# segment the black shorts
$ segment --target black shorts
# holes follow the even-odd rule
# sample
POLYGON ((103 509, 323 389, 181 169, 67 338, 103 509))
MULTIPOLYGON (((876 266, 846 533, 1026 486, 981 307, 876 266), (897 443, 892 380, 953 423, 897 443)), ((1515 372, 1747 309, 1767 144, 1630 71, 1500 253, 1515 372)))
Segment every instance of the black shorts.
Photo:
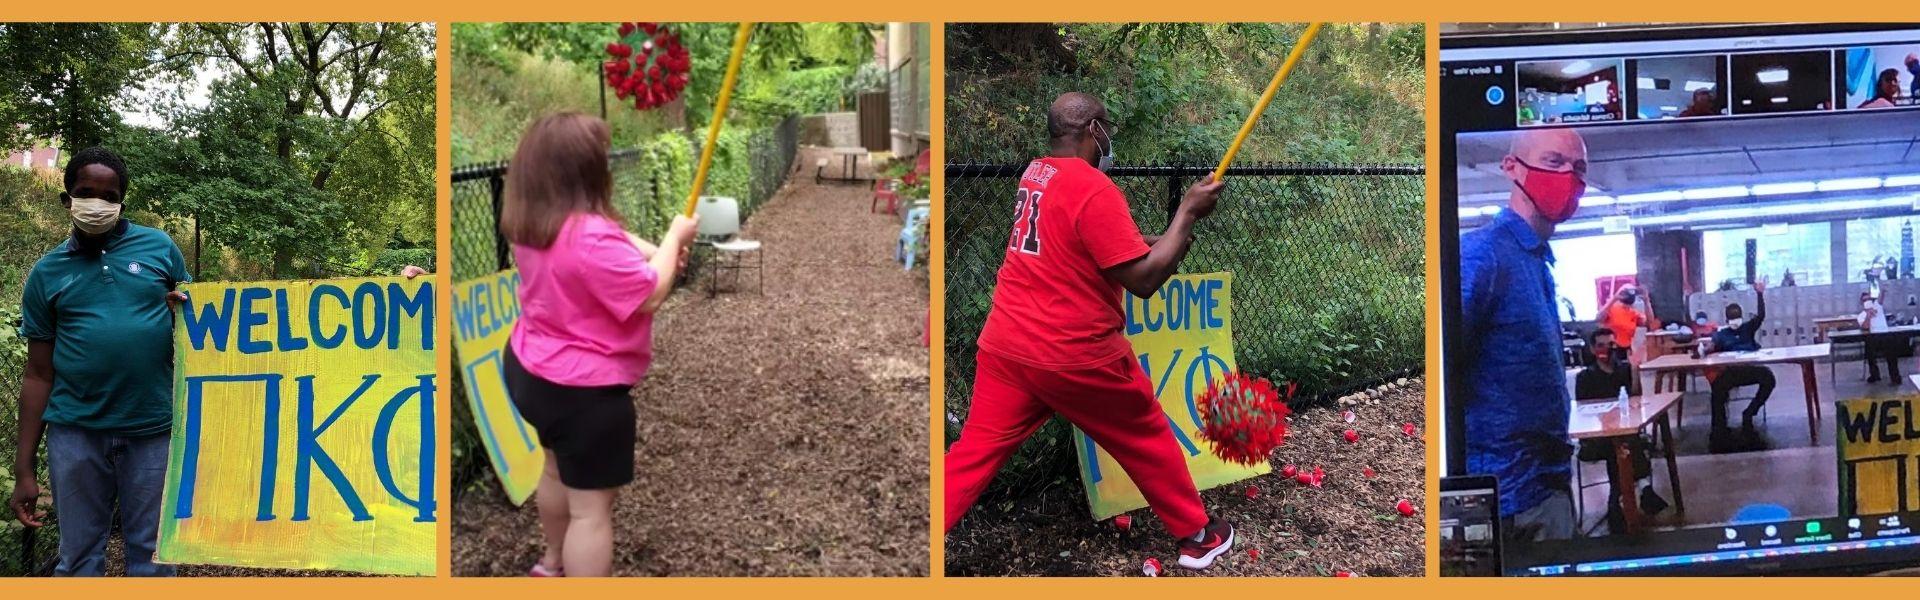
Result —
POLYGON ((637 419, 628 386, 573 387, 553 383, 528 372, 509 348, 503 348, 506 385, 514 405, 524 420, 534 428, 542 445, 555 456, 561 483, 572 489, 607 489, 620 487, 634 480, 637 419))

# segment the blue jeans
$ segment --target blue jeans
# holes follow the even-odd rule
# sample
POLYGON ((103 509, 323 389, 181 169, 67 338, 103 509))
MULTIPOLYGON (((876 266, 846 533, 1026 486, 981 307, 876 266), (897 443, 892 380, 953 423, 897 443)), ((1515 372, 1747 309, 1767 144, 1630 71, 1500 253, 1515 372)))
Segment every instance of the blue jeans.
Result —
POLYGON ((174 566, 154 564, 170 436, 165 433, 140 437, 129 437, 49 423, 46 430, 47 459, 60 539, 55 574, 59 576, 99 576, 104 573, 106 544, 115 522, 116 511, 125 549, 126 571, 129 576, 173 576, 174 566))

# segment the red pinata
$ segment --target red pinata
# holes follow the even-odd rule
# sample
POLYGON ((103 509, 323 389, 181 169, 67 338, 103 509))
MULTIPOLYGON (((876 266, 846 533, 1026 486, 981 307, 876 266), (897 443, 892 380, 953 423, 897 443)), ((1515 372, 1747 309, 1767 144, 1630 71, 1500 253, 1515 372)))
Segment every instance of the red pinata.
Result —
POLYGON ((1298 386, 1288 384, 1284 400, 1269 380, 1235 372, 1226 374, 1210 384, 1208 390, 1195 401, 1201 415, 1202 435, 1212 442, 1214 454, 1223 460, 1241 465, 1253 465, 1266 461, 1273 450, 1283 443, 1287 430, 1287 417, 1291 411, 1287 404, 1298 386))
POLYGON ((621 100, 632 100, 636 109, 650 109, 676 101, 688 84, 691 65, 690 55, 671 27, 655 23, 621 23, 617 30, 619 40, 606 45, 606 50, 612 59, 602 65, 607 84, 621 100))

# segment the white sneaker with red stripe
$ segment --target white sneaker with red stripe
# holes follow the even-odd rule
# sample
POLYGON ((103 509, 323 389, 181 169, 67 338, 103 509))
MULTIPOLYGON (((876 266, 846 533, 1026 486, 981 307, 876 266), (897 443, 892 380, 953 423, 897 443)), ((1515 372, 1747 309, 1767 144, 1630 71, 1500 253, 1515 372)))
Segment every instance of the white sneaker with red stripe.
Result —
POLYGON ((1191 570, 1203 570, 1209 568, 1218 557, 1231 550, 1235 535, 1233 526, 1227 521, 1215 518, 1194 538, 1180 540, 1178 565, 1191 570))

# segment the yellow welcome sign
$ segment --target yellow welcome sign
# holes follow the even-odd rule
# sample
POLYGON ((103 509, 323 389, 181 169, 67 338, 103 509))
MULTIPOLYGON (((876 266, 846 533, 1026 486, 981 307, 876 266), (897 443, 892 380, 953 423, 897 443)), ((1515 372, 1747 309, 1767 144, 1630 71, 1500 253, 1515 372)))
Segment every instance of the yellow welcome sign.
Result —
POLYGON ((477 279, 455 283, 453 306, 455 327, 454 344, 458 371, 464 383, 470 408, 490 461, 509 499, 517 506, 533 493, 544 467, 544 453, 534 433, 515 408, 504 381, 503 350, 520 313, 517 292, 520 280, 517 270, 505 270, 477 279))
MULTIPOLYGON (((1125 296, 1126 334, 1138 361, 1148 375, 1197 487, 1204 490, 1272 471, 1266 463, 1251 467, 1228 463, 1215 457, 1207 440, 1200 436, 1200 417, 1195 401, 1215 378, 1235 370, 1231 329, 1231 273, 1175 275, 1152 297, 1144 300, 1129 295, 1125 296)), ((1148 505, 1143 496, 1114 459, 1077 428, 1074 436, 1082 480, 1094 519, 1100 520, 1148 505)))
POLYGON ((175 312, 174 418, 157 558, 164 562, 422 575, 433 575, 437 562, 434 287, 430 279, 367 278, 308 281, 185 284, 181 288, 190 298, 175 312))
POLYGON ((1920 419, 1920 396, 1909 395, 1895 398, 1865 398, 1836 402, 1836 448, 1840 515, 1880 514, 1920 510, 1920 419))

